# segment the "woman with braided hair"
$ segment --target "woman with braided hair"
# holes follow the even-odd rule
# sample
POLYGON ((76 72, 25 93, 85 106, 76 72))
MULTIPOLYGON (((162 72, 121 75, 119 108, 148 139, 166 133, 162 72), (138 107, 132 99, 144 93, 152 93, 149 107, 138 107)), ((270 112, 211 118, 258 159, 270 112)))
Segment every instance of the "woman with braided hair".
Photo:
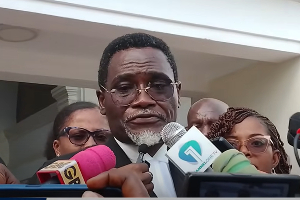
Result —
POLYGON ((208 138, 211 139, 219 137, 223 137, 238 150, 245 154, 245 155, 257 169, 263 172, 269 173, 286 174, 290 174, 290 167, 287 161, 287 155, 283 146, 284 145, 276 128, 272 122, 267 118, 261 115, 257 112, 251 109, 236 107, 229 107, 227 112, 220 116, 219 120, 212 124, 208 138))

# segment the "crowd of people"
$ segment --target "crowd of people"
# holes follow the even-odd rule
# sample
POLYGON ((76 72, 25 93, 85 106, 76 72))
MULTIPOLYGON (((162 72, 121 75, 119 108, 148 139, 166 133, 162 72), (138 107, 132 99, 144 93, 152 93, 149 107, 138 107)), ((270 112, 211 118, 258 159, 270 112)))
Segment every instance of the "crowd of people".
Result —
MULTIPOLYGON (((123 195, 127 197, 177 197, 182 189, 184 176, 166 157, 167 146, 162 142, 160 132, 167 123, 176 121, 177 111, 180 105, 180 95, 181 85, 174 56, 166 43, 159 38, 143 33, 132 33, 117 38, 110 43, 103 52, 98 73, 98 79, 99 89, 96 94, 99 101, 99 105, 88 102, 77 102, 62 109, 55 118, 52 131, 49 135, 45 150, 45 156, 48 160, 43 166, 61 158, 70 158, 79 151, 95 145, 105 144, 113 151, 116 157, 116 167, 87 181, 87 186, 91 189, 102 188, 106 186, 117 186, 122 188, 123 195), (138 156, 138 148, 139 144, 146 144, 150 148, 144 159, 149 162, 150 167, 144 163, 136 164, 135 162, 138 156)), ((280 135, 275 126, 268 118, 249 108, 231 107, 222 101, 211 98, 206 98, 198 101, 191 106, 187 116, 188 128, 195 126, 206 136, 210 139, 222 136, 238 150, 242 152, 258 170, 271 174, 289 174, 291 169, 280 135)), ((0 183, 10 184, 19 182, 9 171, 4 164, 0 164, 2 172, 0 172, 0 183)), ((27 180, 27 184, 39 184, 35 175, 27 180)), ((83 197, 100 197, 101 195, 91 192, 85 192, 83 197)))

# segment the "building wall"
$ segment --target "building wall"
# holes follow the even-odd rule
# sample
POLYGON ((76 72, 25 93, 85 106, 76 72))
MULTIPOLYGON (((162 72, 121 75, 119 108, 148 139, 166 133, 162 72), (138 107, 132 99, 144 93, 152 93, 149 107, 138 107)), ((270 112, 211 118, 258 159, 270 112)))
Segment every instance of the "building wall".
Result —
POLYGON ((0 91, 1 95, 0 102, 0 111, 1 109, 0 116, 0 157, 4 160, 7 165, 9 161, 9 146, 8 141, 3 131, 6 127, 7 128, 16 123, 16 114, 17 96, 18 86, 17 82, 12 82, 0 81, 0 91))
POLYGON ((42 164, 46 159, 43 155, 48 134, 50 133, 53 121, 58 111, 57 104, 55 103, 30 116, 24 120, 4 130, 5 135, 7 139, 9 147, 9 158, 8 167, 17 178, 21 180, 31 177, 42 164))
POLYGON ((287 142, 287 137, 288 123, 290 116, 296 112, 300 111, 300 58, 296 58, 289 61, 277 64, 261 63, 255 65, 226 76, 220 78, 211 82, 209 88, 209 92, 210 96, 223 100, 231 106, 242 106, 254 109, 269 118, 276 126, 281 136, 281 138, 285 144, 285 149, 290 157, 293 168, 292 173, 296 174, 300 174, 299 167, 295 159, 292 147, 287 142))

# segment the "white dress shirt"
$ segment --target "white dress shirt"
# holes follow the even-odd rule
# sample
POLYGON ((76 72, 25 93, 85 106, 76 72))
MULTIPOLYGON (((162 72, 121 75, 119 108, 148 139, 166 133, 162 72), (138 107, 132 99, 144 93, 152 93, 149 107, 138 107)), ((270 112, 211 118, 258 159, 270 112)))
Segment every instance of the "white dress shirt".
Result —
MULTIPOLYGON (((153 174, 153 178, 152 182, 154 185, 154 192, 157 196, 158 197, 177 197, 176 194, 172 178, 170 172, 167 158, 165 155, 167 151, 167 146, 164 144, 157 152, 152 158, 149 154, 144 154, 144 160, 146 160, 150 163, 150 167, 149 171, 153 174)), ((116 141, 131 161, 133 163, 135 163, 138 157, 138 147, 134 145, 131 145, 123 143, 119 141, 115 138, 116 141)))

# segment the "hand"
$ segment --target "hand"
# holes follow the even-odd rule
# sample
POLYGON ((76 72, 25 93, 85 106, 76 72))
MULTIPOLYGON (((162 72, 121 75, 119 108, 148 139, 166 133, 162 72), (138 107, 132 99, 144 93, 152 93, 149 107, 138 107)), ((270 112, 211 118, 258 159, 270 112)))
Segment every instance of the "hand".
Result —
POLYGON ((1 164, 0 165, 0 184, 20 184, 20 183, 15 177, 8 169, 5 165, 1 164))
MULTIPOLYGON (((146 176, 145 174, 150 174, 146 172, 143 176, 143 171, 147 170, 148 168, 147 164, 142 163, 140 164, 133 164, 129 165, 119 168, 114 168, 106 172, 104 172, 95 177, 92 178, 87 181, 87 185, 89 189, 94 190, 101 189, 107 187, 120 187, 122 191, 123 197, 149 197, 148 192, 144 184, 141 179, 145 181, 150 188, 151 184, 153 189, 153 184, 148 181, 153 178, 150 175, 146 176), (134 165, 140 165, 138 166, 132 166, 134 165)), ((103 197, 96 193, 90 191, 86 191, 82 197, 103 197)))
POLYGON ((153 183, 152 182, 153 176, 151 172, 149 172, 149 167, 147 164, 143 163, 134 163, 118 168, 124 170, 125 172, 130 171, 136 173, 145 186, 148 192, 149 193, 153 191, 154 187, 153 183))

